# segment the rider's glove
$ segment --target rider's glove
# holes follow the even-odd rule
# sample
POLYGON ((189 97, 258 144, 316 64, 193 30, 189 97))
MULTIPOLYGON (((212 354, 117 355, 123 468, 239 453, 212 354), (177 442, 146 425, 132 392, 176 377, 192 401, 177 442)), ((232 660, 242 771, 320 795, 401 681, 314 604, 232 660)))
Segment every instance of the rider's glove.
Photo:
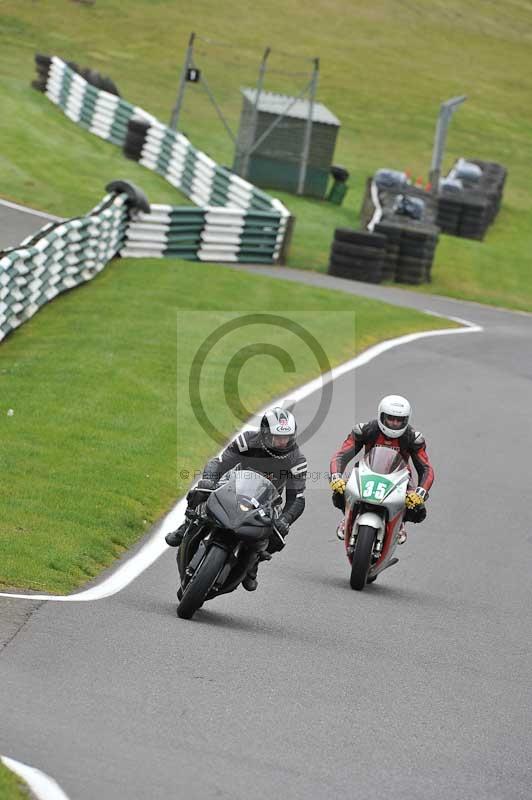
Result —
POLYGON ((202 478, 198 483, 196 487, 195 488, 199 490, 211 490, 215 487, 216 483, 217 482, 210 479, 208 479, 202 478))
POLYGON ((268 549, 272 552, 278 552, 284 548, 285 544, 285 538, 289 531, 290 526, 286 519, 282 515, 274 521, 272 528, 272 537, 271 537, 268 549))
POLYGON ((405 504, 408 509, 413 509, 418 508, 424 504, 425 498, 427 496, 427 492, 422 487, 418 487, 415 491, 411 491, 407 492, 405 500, 405 504))
POLYGON ((290 528, 290 525, 286 519, 283 515, 279 516, 274 522, 274 528, 277 533, 281 535, 284 539, 288 533, 290 528))
POLYGON ((201 479, 196 486, 189 491, 187 495, 187 500, 189 508, 196 508, 200 503, 205 502, 208 496, 207 490, 211 490, 215 487, 216 483, 215 481, 207 479, 201 479))
POLYGON ((346 486, 346 481, 342 477, 341 473, 335 473, 331 475, 330 486, 333 492, 340 493, 338 494, 343 494, 345 490, 346 486))

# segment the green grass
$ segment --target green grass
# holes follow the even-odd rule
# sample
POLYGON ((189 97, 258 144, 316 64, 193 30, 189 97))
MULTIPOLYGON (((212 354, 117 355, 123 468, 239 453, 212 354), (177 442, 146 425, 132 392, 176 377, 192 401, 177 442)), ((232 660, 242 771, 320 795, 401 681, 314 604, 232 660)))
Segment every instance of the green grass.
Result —
MULTIPOLYGON (((55 53, 112 75, 125 97, 168 121, 175 97, 179 70, 190 31, 233 45, 229 48, 198 41, 196 60, 236 129, 240 111, 239 86, 254 85, 263 48, 271 44, 270 66, 282 72, 307 71, 309 56, 321 56, 319 97, 342 121, 335 160, 351 169, 350 189, 343 208, 278 193, 298 217, 290 262, 292 266, 324 270, 335 225, 356 225, 365 177, 381 166, 407 169, 426 178, 430 164, 434 125, 441 100, 465 93, 469 99, 454 117, 449 131, 445 169, 460 155, 499 161, 510 169, 503 210, 483 244, 444 236, 436 254, 433 284, 425 290, 523 309, 532 309, 532 271, 529 266, 532 243, 529 143, 532 135, 530 48, 532 37, 532 4, 527 0, 507 0, 503 4, 481 0, 362 0, 356 3, 318 0, 310 6, 295 0, 274 0, 263 6, 231 1, 222 8, 212 0, 201 0, 189 5, 166 0, 98 0, 91 6, 61 0, 40 0, 39 4, 4 0, 0 25, 0 65, 4 79, 0 88, 2 149, 0 168, 3 195, 61 214, 82 213, 97 202, 108 179, 123 176, 142 184, 153 202, 184 202, 178 193, 155 176, 122 158, 117 149, 76 127, 38 93, 30 89, 34 51, 55 53)), ((232 163, 233 147, 200 87, 189 85, 180 125, 194 142, 223 164, 232 163)), ((270 73, 265 88, 297 94, 306 78, 270 73)))
POLYGON ((21 780, 14 773, 9 770, 0 762, 0 797, 3 800, 27 800, 30 796, 29 792, 21 780))
MULTIPOLYGON (((3 514, 0 523, 0 585, 67 592, 95 575, 133 542, 184 492, 191 481, 180 470, 198 470, 219 448, 196 423, 187 397, 190 359, 212 327, 225 321, 227 309, 239 312, 274 310, 279 313, 310 312, 305 319, 334 364, 344 360, 378 340, 414 330, 445 326, 445 321, 365 299, 259 277, 216 266, 155 260, 118 260, 89 285, 58 298, 0 346, 0 378, 2 386, 0 421, 3 514), (351 314, 345 323, 345 312, 356 312, 356 340, 350 334, 351 314), (200 290, 208 283, 209 293, 200 290)), ((268 356, 252 359, 241 374, 242 400, 248 408, 259 408, 268 398, 317 374, 314 358, 294 341, 292 334, 270 328, 261 339, 285 348, 294 357, 296 372, 287 374, 268 356)), ((229 438, 237 425, 220 392, 229 356, 251 340, 247 332, 213 353, 203 394, 205 404, 223 433, 229 438)), ((313 468, 326 470, 327 463, 313 468)))

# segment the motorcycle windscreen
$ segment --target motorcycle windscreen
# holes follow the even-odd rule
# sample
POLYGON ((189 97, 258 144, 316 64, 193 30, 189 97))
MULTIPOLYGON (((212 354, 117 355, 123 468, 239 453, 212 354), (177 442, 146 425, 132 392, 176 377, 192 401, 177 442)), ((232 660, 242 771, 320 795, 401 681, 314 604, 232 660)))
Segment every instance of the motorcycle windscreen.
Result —
POLYGON ((235 472, 235 483, 236 495, 244 502, 249 501, 254 508, 262 507, 270 508, 282 502, 281 496, 272 482, 263 475, 252 470, 239 470, 235 472))
POLYGON ((263 475, 254 471, 236 468, 226 473, 220 480, 218 488, 212 493, 207 502, 207 506, 221 525, 239 532, 247 537, 258 538, 264 537, 270 529, 259 510, 263 512, 267 517, 271 517, 275 506, 282 503, 282 499, 279 493, 271 481, 263 475))
POLYGON ((368 467, 375 473, 383 475, 390 474, 401 470, 407 468, 407 464, 398 450, 384 446, 378 445, 371 449, 369 453, 365 455, 363 460, 368 467))

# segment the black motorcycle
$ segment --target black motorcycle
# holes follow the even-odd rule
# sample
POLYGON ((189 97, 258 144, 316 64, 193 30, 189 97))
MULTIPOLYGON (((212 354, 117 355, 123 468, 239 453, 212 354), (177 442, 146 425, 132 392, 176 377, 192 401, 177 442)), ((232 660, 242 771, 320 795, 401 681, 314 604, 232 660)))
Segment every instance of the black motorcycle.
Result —
POLYGON ((177 561, 181 583, 178 593, 177 616, 189 620, 205 601, 236 589, 256 562, 269 557, 266 550, 274 521, 279 516, 282 499, 274 484, 262 474, 252 470, 244 470, 239 465, 222 476, 206 501, 193 510, 187 510, 188 527, 177 554, 177 561))

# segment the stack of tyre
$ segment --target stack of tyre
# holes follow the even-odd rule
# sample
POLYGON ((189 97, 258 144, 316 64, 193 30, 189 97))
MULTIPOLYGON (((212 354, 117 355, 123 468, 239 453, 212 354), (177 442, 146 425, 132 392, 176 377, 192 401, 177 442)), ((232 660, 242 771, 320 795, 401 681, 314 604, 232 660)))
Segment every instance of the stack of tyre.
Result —
POLYGON ((488 199, 475 191, 465 190, 458 192, 443 188, 440 193, 438 200, 438 207, 437 224, 443 233, 464 238, 482 240, 490 223, 489 206, 488 199))
POLYGON ((31 83, 32 87, 42 92, 45 92, 46 88, 51 61, 51 57, 43 54, 37 53, 35 56, 35 65, 37 76, 31 83))
POLYGON ((487 198, 482 196, 475 192, 464 192, 463 204, 458 226, 457 233, 458 237, 482 240, 491 222, 489 212, 489 202, 487 198))
POLYGON ((123 147, 123 152, 125 156, 138 162, 142 156, 142 152, 145 142, 147 133, 151 123, 139 117, 132 117, 128 122, 127 132, 123 147))
POLYGON ((328 273, 334 276, 372 283, 378 283, 382 282, 387 237, 377 233, 346 228, 336 228, 330 254, 328 273))
POLYGON ((388 219, 384 219, 375 225, 374 230, 388 239, 385 251, 385 265, 383 271, 383 279, 413 285, 417 285, 431 280, 431 271, 438 239, 439 230, 435 225, 408 223, 388 219))
MULTIPOLYGON (((66 61, 67 65, 73 70, 83 77, 87 82, 96 88, 102 90, 120 97, 120 93, 115 83, 109 76, 105 76, 97 71, 87 67, 80 67, 76 62, 66 61)), ((45 93, 52 57, 38 53, 35 56, 35 63, 37 74, 37 78, 31 83, 32 87, 45 93)))
POLYGON ((438 239, 439 230, 436 226, 420 225, 402 225, 401 230, 400 247, 395 278, 396 282, 417 285, 431 280, 431 271, 438 239))
POLYGON ((493 222, 500 209, 505 184, 507 176, 507 169, 502 165, 495 162, 490 162, 479 160, 474 160, 473 163, 477 164, 482 171, 482 177, 480 189, 488 201, 488 209, 489 225, 493 222))
POLYGON ((463 201, 460 195, 452 190, 442 189, 438 197, 438 209, 436 222, 442 232, 454 236, 459 236, 459 228, 463 205, 463 201))
POLYGON ((382 273, 382 279, 385 281, 394 281, 396 278, 397 267, 400 253, 401 231, 401 225, 392 220, 386 219, 374 225, 374 233, 386 236, 386 244, 384 250, 382 273))
POLYGON ((479 240, 483 239, 489 226, 494 220, 500 208, 507 171, 502 165, 493 162, 459 159, 452 168, 448 175, 442 182, 438 200, 438 208, 437 223, 443 232, 460 237, 479 240))

